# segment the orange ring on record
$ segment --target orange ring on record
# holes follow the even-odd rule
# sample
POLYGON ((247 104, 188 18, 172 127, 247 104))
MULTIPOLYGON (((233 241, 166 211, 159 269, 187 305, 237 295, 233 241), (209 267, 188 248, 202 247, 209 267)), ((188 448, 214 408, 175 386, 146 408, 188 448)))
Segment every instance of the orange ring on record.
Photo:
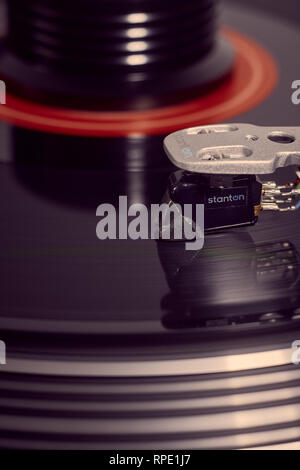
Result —
POLYGON ((166 134, 183 128, 224 121, 241 114, 253 108, 263 101, 275 88, 278 78, 278 69, 272 57, 265 49, 249 38, 228 28, 223 28, 222 33, 235 49, 236 56, 232 74, 225 82, 216 89, 195 99, 177 105, 143 111, 100 112, 96 111, 81 111, 62 109, 38 104, 8 95, 6 105, 0 106, 0 119, 18 126, 29 129, 58 134, 98 137, 122 137, 166 134))

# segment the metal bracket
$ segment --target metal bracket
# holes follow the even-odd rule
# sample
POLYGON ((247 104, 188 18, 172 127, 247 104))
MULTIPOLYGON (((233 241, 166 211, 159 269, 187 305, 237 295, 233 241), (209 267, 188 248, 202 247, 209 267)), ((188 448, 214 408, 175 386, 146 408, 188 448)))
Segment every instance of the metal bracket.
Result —
POLYGON ((300 165, 300 127, 262 127, 249 124, 222 124, 190 128, 173 133, 166 137, 164 144, 165 151, 174 165, 178 167, 192 172, 216 174, 271 174, 278 168, 293 165, 300 165))

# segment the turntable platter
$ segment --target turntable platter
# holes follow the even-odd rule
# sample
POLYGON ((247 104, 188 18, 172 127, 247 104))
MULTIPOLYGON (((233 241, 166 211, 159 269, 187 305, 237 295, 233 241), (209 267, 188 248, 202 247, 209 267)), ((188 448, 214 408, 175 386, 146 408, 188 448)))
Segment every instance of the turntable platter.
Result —
MULTIPOLYGON (((299 421, 300 371, 292 362, 292 344, 300 335, 300 236, 299 232, 300 212, 281 214, 263 213, 256 226, 207 236, 202 252, 189 256, 180 243, 121 240, 99 241, 96 236, 96 209, 100 203, 117 204, 119 195, 127 195, 129 202, 160 203, 171 171, 161 146, 162 135, 100 138, 48 133, 1 123, 0 212, 2 223, 0 235, 0 337, 7 345, 7 364, 0 366, 0 448, 48 449, 245 448, 271 446, 299 446, 299 421), (279 253, 284 262, 267 277, 262 278, 264 260, 276 259, 279 253)), ((257 11, 254 7, 227 3, 224 13, 225 25, 252 38, 269 51, 279 68, 280 80, 272 95, 257 106, 231 120, 272 125, 296 125, 299 110, 290 101, 291 84, 299 71, 290 53, 290 44, 300 44, 300 33, 296 27, 257 11)), ((295 167, 275 173, 280 184, 295 179, 295 167)))

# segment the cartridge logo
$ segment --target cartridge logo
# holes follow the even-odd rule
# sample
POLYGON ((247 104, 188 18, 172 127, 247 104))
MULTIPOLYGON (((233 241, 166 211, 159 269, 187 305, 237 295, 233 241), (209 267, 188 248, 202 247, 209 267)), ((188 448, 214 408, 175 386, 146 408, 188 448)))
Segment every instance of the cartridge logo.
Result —
POLYGON ((207 197, 207 204, 209 208, 220 208, 240 206, 246 206, 248 198, 248 192, 247 188, 231 188, 227 189, 221 189, 210 191, 207 197))
POLYGON ((184 156, 184 157, 188 159, 193 157, 193 152, 189 145, 187 144, 185 140, 181 134, 177 134, 179 135, 175 135, 175 139, 182 152, 184 156))

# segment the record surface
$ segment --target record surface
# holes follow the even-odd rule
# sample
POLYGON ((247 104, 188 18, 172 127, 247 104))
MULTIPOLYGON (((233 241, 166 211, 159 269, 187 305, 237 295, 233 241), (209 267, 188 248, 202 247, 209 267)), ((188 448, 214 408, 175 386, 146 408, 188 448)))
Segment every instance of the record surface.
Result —
MULTIPOLYGON (((0 448, 86 449, 91 448, 237 448, 271 446, 297 446, 300 439, 300 371, 292 362, 292 343, 300 338, 300 236, 299 232, 300 212, 261 214, 257 226, 206 236, 204 249, 191 255, 186 252, 182 243, 125 240, 99 241, 96 236, 96 207, 102 203, 117 204, 119 195, 128 195, 128 202, 160 203, 172 170, 162 150, 162 136, 97 139, 41 133, 1 123, 0 212, 2 223, 0 238, 1 309, 0 320, 0 338, 7 344, 7 365, 0 365, 0 448)), ((251 7, 228 2, 224 9, 224 21, 227 26, 253 38, 270 52, 279 68, 279 83, 269 98, 246 114, 234 116, 231 121, 280 126, 297 125, 299 110, 290 101, 292 80, 297 79, 298 67, 290 52, 291 44, 300 44, 300 34, 296 26, 251 7)), ((296 179, 294 167, 276 173, 275 179, 282 184, 296 179)))

